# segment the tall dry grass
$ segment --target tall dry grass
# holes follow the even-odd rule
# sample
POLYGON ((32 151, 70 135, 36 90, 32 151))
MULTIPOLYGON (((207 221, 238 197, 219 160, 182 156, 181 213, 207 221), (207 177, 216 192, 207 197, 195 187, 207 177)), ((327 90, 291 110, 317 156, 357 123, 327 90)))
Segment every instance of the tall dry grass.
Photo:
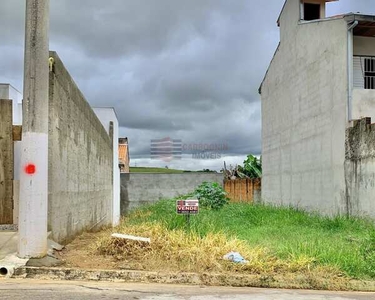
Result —
MULTIPOLYGON (((304 256, 296 256, 288 260, 282 260, 273 255, 266 247, 250 247, 247 243, 236 238, 230 238, 222 233, 209 233, 202 237, 195 232, 190 232, 180 229, 170 230, 160 223, 155 222, 133 225, 123 221, 121 225, 114 230, 119 233, 152 238, 150 244, 122 239, 112 238, 109 231, 99 237, 92 250, 99 254, 112 256, 118 260, 135 261, 144 269, 149 270, 181 271, 190 272, 241 272, 255 274, 268 273, 266 274, 298 272, 310 272, 315 268, 314 259, 304 256), (223 260, 223 256, 230 251, 237 251, 250 262, 243 264, 237 264, 223 260)), ((336 269, 326 268, 328 273, 337 274, 336 269)))

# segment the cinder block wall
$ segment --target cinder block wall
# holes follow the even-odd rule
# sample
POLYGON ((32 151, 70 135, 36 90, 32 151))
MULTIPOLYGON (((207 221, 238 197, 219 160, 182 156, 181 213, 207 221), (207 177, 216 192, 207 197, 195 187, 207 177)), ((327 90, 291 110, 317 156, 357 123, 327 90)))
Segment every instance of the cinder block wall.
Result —
POLYGON ((124 216, 130 211, 141 206, 141 205, 153 203, 163 199, 167 199, 186 194, 195 190, 195 188, 203 182, 217 182, 223 185, 223 174, 213 173, 192 173, 170 174, 148 173, 123 173, 121 176, 121 215, 124 216))
POLYGON ((86 229, 95 229, 111 223, 111 216, 113 181, 113 163, 112 142, 106 131, 64 66, 58 55, 54 52, 49 52, 55 61, 53 70, 50 74, 49 82, 49 209, 48 224, 54 240, 61 243, 69 242, 78 234, 86 229))

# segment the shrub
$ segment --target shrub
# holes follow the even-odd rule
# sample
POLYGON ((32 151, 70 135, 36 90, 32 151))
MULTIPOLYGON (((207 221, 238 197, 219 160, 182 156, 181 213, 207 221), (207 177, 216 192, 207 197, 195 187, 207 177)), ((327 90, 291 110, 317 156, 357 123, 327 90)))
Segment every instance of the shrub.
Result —
POLYGON ((199 201, 201 207, 209 208, 214 209, 219 209, 229 202, 229 200, 222 186, 215 182, 204 182, 195 190, 195 194, 199 201))

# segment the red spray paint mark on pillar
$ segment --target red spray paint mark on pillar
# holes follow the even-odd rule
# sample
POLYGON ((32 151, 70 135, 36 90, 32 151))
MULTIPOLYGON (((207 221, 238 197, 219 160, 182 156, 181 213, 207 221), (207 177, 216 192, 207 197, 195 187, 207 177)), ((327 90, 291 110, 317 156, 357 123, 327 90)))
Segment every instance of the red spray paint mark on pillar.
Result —
POLYGON ((36 166, 33 164, 29 164, 27 165, 26 165, 25 169, 25 173, 30 175, 35 174, 36 170, 36 166))

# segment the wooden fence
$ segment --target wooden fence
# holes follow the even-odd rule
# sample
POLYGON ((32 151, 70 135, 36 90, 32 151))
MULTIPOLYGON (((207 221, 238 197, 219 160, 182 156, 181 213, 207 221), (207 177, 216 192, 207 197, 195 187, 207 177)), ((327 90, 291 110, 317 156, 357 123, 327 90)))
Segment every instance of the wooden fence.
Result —
POLYGON ((247 202, 251 203, 258 197, 260 197, 261 187, 261 179, 238 179, 234 180, 224 180, 224 188, 226 192, 227 192, 231 202, 247 202))

